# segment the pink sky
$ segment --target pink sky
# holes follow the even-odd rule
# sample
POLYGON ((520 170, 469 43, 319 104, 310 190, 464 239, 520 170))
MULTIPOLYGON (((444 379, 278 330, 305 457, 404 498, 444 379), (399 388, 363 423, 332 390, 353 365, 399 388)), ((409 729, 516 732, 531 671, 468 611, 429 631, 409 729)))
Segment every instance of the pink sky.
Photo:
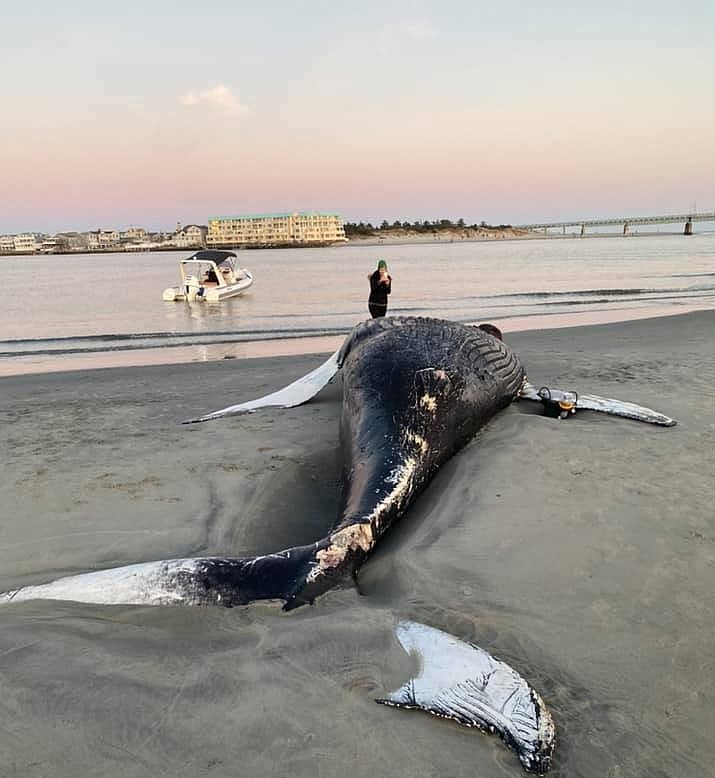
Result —
POLYGON ((531 13, 507 3, 499 12, 480 2, 417 3, 388 9, 370 1, 358 12, 326 15, 321 1, 302 13, 279 1, 249 14, 221 1, 221 30, 216 30, 215 17, 180 2, 170 17, 154 10, 137 33, 131 6, 104 20, 83 0, 73 0, 58 17, 48 1, 45 14, 11 16, 0 58, 5 121, 0 126, 0 233, 137 226, 168 230, 177 223, 205 223, 210 215, 310 209, 338 211, 348 220, 464 218, 469 222, 514 223, 579 217, 715 210, 715 110, 710 81, 715 68, 715 12, 708 6, 659 12, 646 2, 627 10, 609 1, 590 17, 559 1, 531 13), (245 28, 271 29, 269 37, 238 35, 245 28))

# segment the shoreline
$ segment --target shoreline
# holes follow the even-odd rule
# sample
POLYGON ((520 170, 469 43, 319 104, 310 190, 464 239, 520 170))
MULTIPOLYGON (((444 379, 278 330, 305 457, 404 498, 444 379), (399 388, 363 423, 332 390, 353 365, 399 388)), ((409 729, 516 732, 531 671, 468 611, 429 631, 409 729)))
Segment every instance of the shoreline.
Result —
MULTIPOLYGON (((445 231, 423 235, 417 233, 406 235, 391 235, 351 236, 345 242, 321 244, 290 244, 270 246, 258 246, 250 245, 230 246, 228 250, 239 251, 256 251, 286 249, 324 248, 357 246, 406 245, 464 243, 488 243, 508 241, 561 240, 592 238, 616 238, 663 237, 680 235, 690 237, 700 234, 711 234, 713 230, 695 230, 687 235, 681 230, 657 231, 645 231, 631 230, 626 234, 617 231, 584 233, 570 232, 562 234, 520 231, 514 227, 504 230, 486 230, 482 233, 476 230, 469 234, 445 231)), ((0 252, 0 260, 31 256, 43 257, 50 256, 62 257, 66 256, 153 253, 172 252, 187 253, 202 250, 200 246, 191 247, 161 246, 149 248, 118 248, 52 252, 25 251, 0 252)))
MULTIPOLYGON (((0 380, 15 376, 152 366, 211 363, 249 359, 266 359, 331 353, 341 346, 346 334, 207 344, 203 345, 121 350, 57 355, 38 355, 0 359, 0 380)), ((490 320, 507 335, 538 330, 550 331, 576 327, 587 327, 681 316, 692 312, 711 309, 696 307, 673 308, 652 306, 642 311, 635 310, 559 313, 501 319, 493 316, 490 320)))
POLYGON ((546 234, 534 232, 522 235, 509 235, 501 234, 488 237, 438 236, 412 236, 408 237, 394 236, 373 236, 362 238, 357 237, 349 239, 347 245, 364 246, 397 245, 444 244, 459 243, 488 243, 514 241, 556 240, 566 240, 594 238, 614 238, 667 237, 678 236, 691 237, 700 234, 711 234, 712 231, 693 232, 689 235, 684 235, 683 231, 638 231, 634 230, 625 235, 620 232, 595 232, 582 235, 575 232, 563 234, 546 234))

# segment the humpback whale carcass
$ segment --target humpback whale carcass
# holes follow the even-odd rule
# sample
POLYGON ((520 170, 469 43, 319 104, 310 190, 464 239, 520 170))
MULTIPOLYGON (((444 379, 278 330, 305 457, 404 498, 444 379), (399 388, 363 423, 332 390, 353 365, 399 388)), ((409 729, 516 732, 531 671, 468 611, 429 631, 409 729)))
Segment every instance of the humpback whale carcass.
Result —
MULTIPOLYGON (((572 412, 575 403, 555 389, 546 394, 528 383, 517 354, 492 331, 442 320, 414 317, 387 317, 358 324, 337 352, 310 374, 271 395, 210 413, 192 422, 208 421, 269 406, 292 407, 310 400, 342 369, 343 400, 340 430, 344 475, 338 517, 331 531, 313 543, 256 557, 203 557, 149 562, 77 575, 0 594, 0 603, 50 598, 102 604, 168 604, 236 606, 263 599, 280 600, 287 611, 312 601, 320 594, 354 576, 383 534, 403 515, 439 469, 497 413, 517 399, 555 402, 572 412)), ((454 639, 428 627, 402 625, 397 634, 404 646, 423 656, 423 673, 408 686, 381 701, 387 704, 422 708, 471 726, 498 732, 518 752, 525 769, 542 772, 549 768, 554 739, 552 721, 539 697, 516 673, 478 649, 462 650, 454 639), (446 653, 460 658, 453 670, 434 673, 435 657, 446 653), (444 673, 451 676, 445 692, 444 673)), ((668 426, 676 422, 648 408, 590 395, 579 395, 576 406, 668 426)))
POLYGON ((282 599, 286 611, 312 601, 316 596, 353 576, 385 531, 402 516, 441 465, 467 443, 487 421, 517 398, 524 384, 524 370, 516 354, 501 340, 477 328, 434 319, 389 317, 365 322, 354 329, 340 349, 316 370, 282 390, 261 399, 213 412, 193 421, 205 421, 270 405, 298 405, 313 397, 341 368, 343 380, 343 399, 340 429, 344 476, 337 521, 327 535, 310 544, 256 557, 208 557, 150 562, 62 578, 46 584, 28 586, 0 596, 13 601, 43 598, 110 604, 173 604, 234 606, 261 599, 282 599))
MULTIPOLYGON (((291 407, 309 401, 341 368, 343 377, 343 402, 340 429, 344 474, 338 519, 326 536, 310 544, 256 557, 212 557, 157 561, 77 575, 0 594, 0 602, 34 599, 60 599, 105 604, 171 604, 235 606, 262 599, 283 600, 286 611, 312 601, 316 596, 353 576, 385 531, 404 514, 440 467, 461 448, 498 412, 518 398, 543 402, 545 393, 527 382, 524 369, 513 349, 489 331, 444 320, 415 317, 387 317, 358 324, 341 347, 322 366, 287 387, 264 397, 209 413, 190 422, 208 421, 269 406, 291 407)), ((579 395, 576 406, 668 426, 676 423, 668 417, 641 406, 590 395, 579 395)), ((550 403, 567 395, 550 389, 550 403)))

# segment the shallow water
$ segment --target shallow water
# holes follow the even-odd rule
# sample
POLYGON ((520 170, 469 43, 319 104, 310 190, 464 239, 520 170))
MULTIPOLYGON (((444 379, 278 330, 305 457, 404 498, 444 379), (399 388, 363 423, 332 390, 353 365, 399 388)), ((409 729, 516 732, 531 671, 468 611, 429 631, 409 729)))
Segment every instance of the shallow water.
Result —
POLYGON ((0 375, 84 367, 220 359, 224 357, 328 351, 359 321, 366 317, 367 277, 378 256, 387 259, 394 280, 389 313, 442 317, 464 322, 493 320, 507 331, 633 319, 715 306, 715 232, 691 236, 671 235, 369 246, 354 245, 317 249, 240 251, 239 263, 254 272, 255 285, 241 297, 219 304, 162 302, 162 289, 176 282, 178 260, 191 252, 0 258, 4 297, 0 312, 0 375))

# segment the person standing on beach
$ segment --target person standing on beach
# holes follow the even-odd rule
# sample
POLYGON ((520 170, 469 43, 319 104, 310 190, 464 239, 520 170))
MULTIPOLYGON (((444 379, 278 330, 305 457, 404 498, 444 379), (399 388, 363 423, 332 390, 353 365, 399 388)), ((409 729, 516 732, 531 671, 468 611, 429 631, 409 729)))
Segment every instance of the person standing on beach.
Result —
POLYGON ((387 297, 391 291, 391 277, 388 273, 387 264, 384 260, 379 260, 377 268, 372 274, 368 275, 368 279, 370 284, 370 293, 368 301, 368 308, 370 313, 373 318, 381 317, 386 315, 388 301, 387 297))

